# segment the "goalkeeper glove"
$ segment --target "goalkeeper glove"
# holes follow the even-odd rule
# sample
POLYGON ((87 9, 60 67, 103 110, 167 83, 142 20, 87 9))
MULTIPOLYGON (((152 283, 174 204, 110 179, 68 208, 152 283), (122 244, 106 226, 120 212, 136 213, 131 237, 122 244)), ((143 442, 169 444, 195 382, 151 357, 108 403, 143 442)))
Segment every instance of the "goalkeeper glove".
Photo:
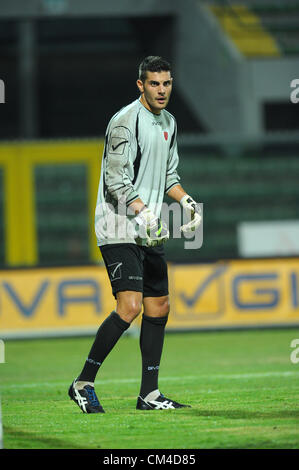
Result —
POLYGON ((191 221, 180 227, 180 231, 184 233, 189 233, 196 230, 200 224, 202 219, 201 210, 200 204, 195 202, 191 196, 187 195, 184 195, 180 201, 180 203, 184 210, 191 215, 191 221))
POLYGON ((169 232, 166 223, 162 222, 148 207, 144 207, 138 214, 135 218, 135 220, 139 226, 137 230, 138 234, 136 238, 146 240, 146 246, 151 247, 159 246, 166 242, 169 238, 169 232))

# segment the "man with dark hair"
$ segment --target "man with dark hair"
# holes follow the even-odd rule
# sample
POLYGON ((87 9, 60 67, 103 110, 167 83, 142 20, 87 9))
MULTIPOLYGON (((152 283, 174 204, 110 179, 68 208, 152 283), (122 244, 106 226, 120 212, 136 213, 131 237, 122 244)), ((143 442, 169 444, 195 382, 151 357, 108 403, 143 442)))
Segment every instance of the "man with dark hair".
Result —
POLYGON ((169 62, 157 56, 149 56, 140 63, 137 85, 140 92, 140 97, 114 115, 107 126, 96 210, 95 227, 98 244, 107 270, 117 307, 104 321, 99 328, 89 354, 81 372, 69 387, 69 395, 84 413, 104 413, 94 390, 94 382, 99 368, 118 340, 143 309, 140 337, 140 346, 142 361, 142 379, 136 409, 143 410, 181 408, 187 406, 165 397, 160 391, 158 385, 158 375, 164 340, 164 334, 169 312, 168 276, 163 244, 170 237, 167 225, 160 220, 161 205, 165 194, 178 201, 191 217, 191 221, 180 228, 185 233, 195 230, 201 222, 200 207, 182 188, 177 170, 178 160, 176 137, 177 129, 175 118, 165 109, 169 101, 172 89, 172 80, 169 62))
POLYGON ((162 58, 158 56, 147 56, 141 63, 139 67, 139 80, 140 80, 144 83, 147 77, 147 72, 154 72, 171 71, 171 69, 170 65, 167 61, 162 58))

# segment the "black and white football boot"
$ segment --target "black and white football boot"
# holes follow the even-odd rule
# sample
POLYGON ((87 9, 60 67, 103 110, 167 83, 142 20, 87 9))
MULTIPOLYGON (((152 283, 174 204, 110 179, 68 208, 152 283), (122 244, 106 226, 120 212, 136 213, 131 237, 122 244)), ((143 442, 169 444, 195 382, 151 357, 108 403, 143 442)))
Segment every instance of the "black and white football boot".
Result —
POLYGON ((105 413, 105 412, 98 399, 94 389, 91 385, 86 384, 83 388, 77 389, 75 386, 76 381, 75 379, 69 388, 68 393, 69 397, 79 406, 83 413, 105 413))
POLYGON ((139 410, 159 410, 176 409, 180 408, 191 407, 190 405, 181 404, 175 401, 165 397, 164 395, 159 392, 159 395, 154 398, 150 396, 153 394, 149 394, 147 397, 143 398, 140 396, 138 397, 137 402, 136 409, 139 410))

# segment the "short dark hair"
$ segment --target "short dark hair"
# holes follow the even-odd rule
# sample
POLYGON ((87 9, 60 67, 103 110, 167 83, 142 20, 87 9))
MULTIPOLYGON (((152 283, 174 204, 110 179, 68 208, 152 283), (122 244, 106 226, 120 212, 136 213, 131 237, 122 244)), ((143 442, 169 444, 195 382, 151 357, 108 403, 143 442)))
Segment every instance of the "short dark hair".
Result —
POLYGON ((161 57, 159 56, 148 56, 140 63, 139 68, 139 79, 143 82, 145 81, 146 77, 146 72, 148 71, 152 72, 171 71, 171 67, 169 63, 161 57))

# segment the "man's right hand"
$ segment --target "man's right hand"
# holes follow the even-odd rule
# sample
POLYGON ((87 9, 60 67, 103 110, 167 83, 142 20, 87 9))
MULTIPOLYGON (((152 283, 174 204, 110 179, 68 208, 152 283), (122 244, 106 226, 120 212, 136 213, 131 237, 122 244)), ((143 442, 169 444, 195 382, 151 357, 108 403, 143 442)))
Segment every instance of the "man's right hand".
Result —
POLYGON ((138 224, 136 237, 135 238, 139 239, 146 240, 146 246, 151 247, 159 246, 166 242, 169 238, 169 232, 166 223, 161 221, 150 209, 145 206, 138 214, 135 218, 135 220, 138 224))

